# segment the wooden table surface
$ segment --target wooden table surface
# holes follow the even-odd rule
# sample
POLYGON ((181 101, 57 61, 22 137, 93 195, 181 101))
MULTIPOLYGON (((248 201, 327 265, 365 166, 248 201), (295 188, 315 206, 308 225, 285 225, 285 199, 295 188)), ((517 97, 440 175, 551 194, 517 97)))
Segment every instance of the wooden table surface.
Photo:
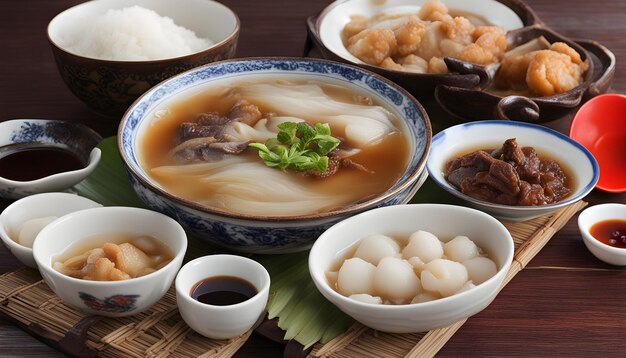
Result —
MULTIPOLYGON (((470 319, 440 351, 438 356, 626 356, 626 310, 624 304, 626 297, 626 270, 604 264, 591 255, 583 245, 574 217, 503 291, 487 309, 470 319)), ((18 118, 44 118, 80 121, 89 125, 105 136, 116 134, 117 121, 99 118, 69 92, 57 71, 46 37, 46 25, 55 14, 80 2, 76 0, 39 0, 17 1, 2 0, 0 4, 0 121, 18 118)), ((328 0, 266 0, 260 1, 224 0, 240 17, 242 27, 237 57, 264 56, 300 56, 306 35, 304 23, 307 16, 315 14, 328 4, 328 0)), ((621 60, 626 57, 626 2, 622 0, 607 0, 600 2, 584 0, 527 0, 529 4, 549 27, 568 37, 596 39, 612 50, 618 59, 616 73, 611 92, 626 93, 626 68, 621 60)), ((9 322, 0 319, 0 356, 50 357, 63 355, 31 337, 9 322)), ((282 345, 254 336, 237 355, 242 356, 280 356, 282 345)), ((586 198, 590 205, 608 202, 626 203, 626 194, 611 194, 594 191, 586 198)), ((20 268, 19 262, 2 246, 0 252, 0 273, 20 268)), ((546 125, 567 133, 569 120, 553 121, 546 125)))

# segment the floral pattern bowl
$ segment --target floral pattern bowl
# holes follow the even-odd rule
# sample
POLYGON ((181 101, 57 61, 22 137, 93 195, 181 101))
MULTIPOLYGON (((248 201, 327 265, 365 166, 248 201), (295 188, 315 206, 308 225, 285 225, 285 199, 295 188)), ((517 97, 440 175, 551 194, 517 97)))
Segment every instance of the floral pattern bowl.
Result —
POLYGON ((187 0, 174 2, 166 0, 100 0, 83 3, 66 10, 55 17, 48 25, 48 38, 61 76, 69 89, 92 109, 102 115, 119 118, 130 105, 144 92, 158 83, 176 74, 200 65, 234 57, 240 29, 240 23, 236 14, 226 6, 211 0, 203 1, 187 0), (200 37, 210 38, 215 44, 201 51, 178 57, 146 61, 114 61, 82 56, 72 52, 61 45, 64 35, 84 19, 95 18, 110 9, 121 9, 136 5, 156 11, 160 16, 166 16, 174 20, 176 24, 192 30, 200 37))
POLYGON ((8 199, 18 199, 32 194, 64 190, 76 184, 91 174, 95 169, 101 157, 101 150, 95 146, 102 140, 101 135, 84 125, 67 121, 35 119, 16 119, 0 123, 0 153, 3 147, 8 148, 14 145, 28 145, 32 144, 63 148, 73 152, 86 166, 80 169, 62 172, 34 180, 24 181, 12 180, 0 176, 0 197, 8 199))
POLYGON ((376 207, 406 203, 410 200, 427 176, 425 165, 429 150, 432 134, 430 122, 426 113, 418 102, 402 88, 379 76, 360 68, 325 60, 280 58, 257 58, 251 59, 225 61, 200 67, 170 79, 151 89, 129 108, 121 122, 118 137, 120 153, 129 173, 132 185, 139 196, 149 207, 176 219, 186 227, 208 242, 237 251, 260 253, 283 253, 301 251, 309 248, 320 234, 334 223, 353 215, 376 207), (140 163, 138 151, 143 126, 151 121, 160 106, 174 97, 179 98, 190 92, 197 93, 198 89, 207 88, 223 79, 247 80, 259 75, 270 75, 277 79, 289 75, 305 76, 320 81, 331 80, 370 94, 387 108, 393 111, 406 126, 411 155, 407 168, 399 180, 388 190, 374 197, 359 203, 327 212, 307 215, 283 217, 264 217, 229 213, 222 210, 206 207, 173 195, 150 178, 140 163))

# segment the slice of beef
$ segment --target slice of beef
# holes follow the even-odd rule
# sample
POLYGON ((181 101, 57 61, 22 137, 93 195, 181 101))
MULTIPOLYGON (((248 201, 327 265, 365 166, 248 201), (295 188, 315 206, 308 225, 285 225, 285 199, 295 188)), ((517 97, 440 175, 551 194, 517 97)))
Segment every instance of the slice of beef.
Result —
POLYGON ((204 125, 196 123, 190 122, 185 122, 180 125, 179 134, 179 143, 182 143, 190 139, 205 137, 210 137, 219 138, 223 132, 225 127, 224 125, 204 125))
POLYGON ((195 118, 195 122, 200 125, 223 125, 231 121, 231 119, 227 117, 223 116, 216 112, 209 112, 205 113, 201 113, 197 114, 195 118))
POLYGON ((253 126, 262 118, 262 113, 256 105, 250 103, 245 100, 240 100, 233 106, 229 112, 228 116, 230 120, 243 123, 248 125, 253 126))

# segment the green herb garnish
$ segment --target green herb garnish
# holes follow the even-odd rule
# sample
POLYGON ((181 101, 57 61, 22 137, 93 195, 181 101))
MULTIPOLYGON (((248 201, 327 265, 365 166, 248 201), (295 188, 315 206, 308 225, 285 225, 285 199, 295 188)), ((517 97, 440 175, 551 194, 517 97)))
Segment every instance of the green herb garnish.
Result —
POLYGON ((279 131, 276 138, 271 138, 266 140, 265 144, 259 143, 252 143, 248 146, 259 151, 259 156, 268 167, 278 168, 283 170, 290 169, 301 171, 316 170, 324 173, 328 167, 328 158, 327 154, 334 149, 340 144, 340 140, 331 136, 331 131, 329 125, 325 123, 318 123, 313 127, 303 122, 298 123, 290 122, 285 122, 278 125, 279 131))

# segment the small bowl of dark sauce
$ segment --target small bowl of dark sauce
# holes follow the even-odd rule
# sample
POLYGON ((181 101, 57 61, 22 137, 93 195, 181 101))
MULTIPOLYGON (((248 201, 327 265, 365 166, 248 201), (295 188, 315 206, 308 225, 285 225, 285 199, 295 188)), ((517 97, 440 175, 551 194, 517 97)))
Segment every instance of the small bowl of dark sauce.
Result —
POLYGON ((0 198, 15 199, 42 192, 58 191, 71 187, 91 174, 96 167, 101 155, 100 149, 95 147, 102 139, 100 135, 86 126, 76 123, 66 121, 29 119, 18 119, 0 123, 0 198))
POLYGON ((626 266, 626 205, 609 203, 597 205, 587 208, 579 215, 578 224, 584 243, 591 253, 599 259, 611 265, 626 266))
POLYGON ((211 255, 198 258, 184 265, 179 272, 175 281, 178 309, 184 321, 196 332, 209 338, 218 339, 229 339, 239 336, 249 330, 258 320, 265 311, 269 293, 270 277, 264 267, 255 261, 244 257, 233 255, 211 255))

